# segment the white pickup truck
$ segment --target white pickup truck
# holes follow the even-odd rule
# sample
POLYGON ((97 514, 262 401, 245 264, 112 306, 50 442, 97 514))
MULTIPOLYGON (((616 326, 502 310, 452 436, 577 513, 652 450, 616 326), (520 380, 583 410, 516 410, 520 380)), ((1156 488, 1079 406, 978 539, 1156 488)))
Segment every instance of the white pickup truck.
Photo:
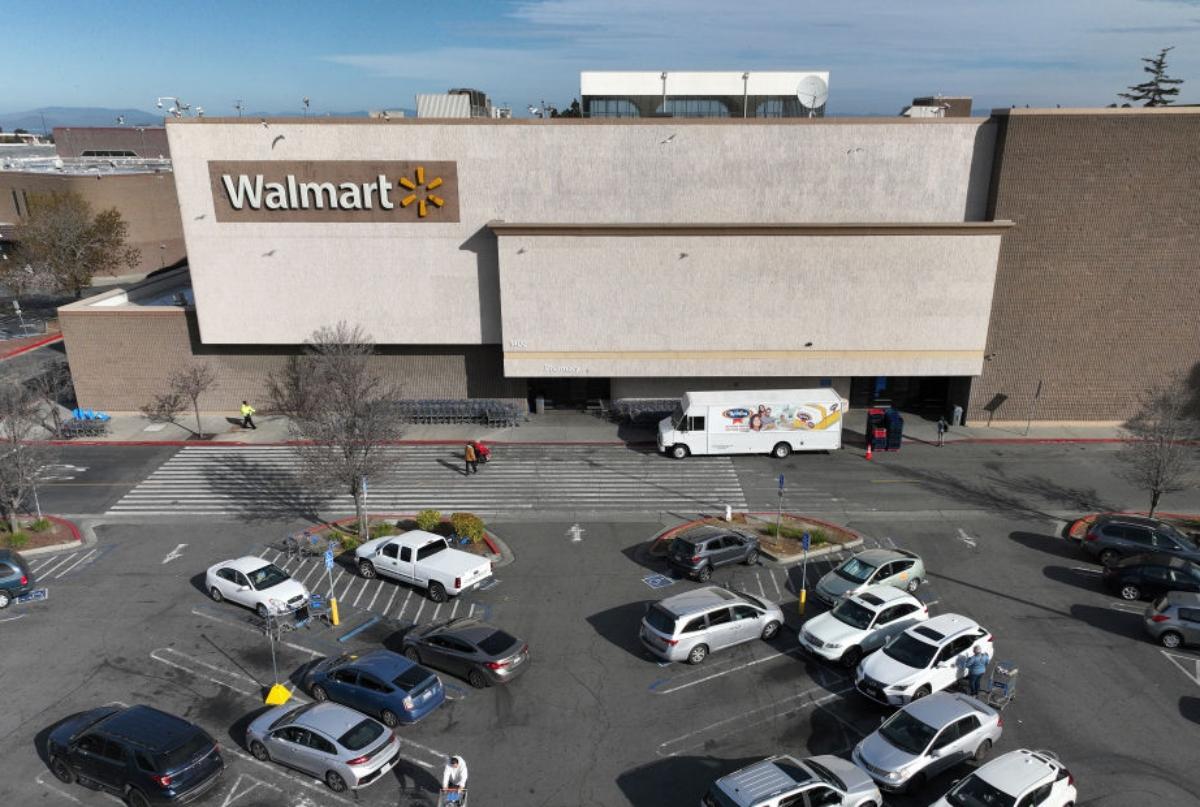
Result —
POLYGON ((356 564, 360 574, 367 579, 382 575, 425 589, 433 602, 445 602, 448 597, 476 587, 491 576, 491 562, 472 554, 451 548, 444 537, 421 530, 413 530, 398 536, 386 536, 365 542, 355 550, 356 564))

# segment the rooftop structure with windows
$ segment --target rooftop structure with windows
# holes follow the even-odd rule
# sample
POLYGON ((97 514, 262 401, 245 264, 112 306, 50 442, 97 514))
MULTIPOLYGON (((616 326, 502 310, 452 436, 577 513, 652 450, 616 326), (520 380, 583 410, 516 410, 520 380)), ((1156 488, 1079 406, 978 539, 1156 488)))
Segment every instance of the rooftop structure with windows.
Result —
POLYGON ((824 117, 827 98, 829 75, 828 71, 771 71, 767 72, 735 71, 703 72, 639 71, 631 72, 587 71, 581 73, 581 102, 584 117, 771 118, 824 117))

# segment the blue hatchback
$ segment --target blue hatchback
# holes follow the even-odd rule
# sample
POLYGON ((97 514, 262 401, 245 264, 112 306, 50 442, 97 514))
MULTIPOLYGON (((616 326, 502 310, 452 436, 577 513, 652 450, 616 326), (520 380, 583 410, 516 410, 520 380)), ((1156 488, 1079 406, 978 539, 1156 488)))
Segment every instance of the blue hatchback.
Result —
POLYGON ((445 701, 444 686, 435 673, 397 653, 382 648, 362 655, 345 654, 325 659, 314 666, 305 676, 305 687, 316 701, 330 700, 372 716, 377 716, 388 726, 415 723, 445 701))

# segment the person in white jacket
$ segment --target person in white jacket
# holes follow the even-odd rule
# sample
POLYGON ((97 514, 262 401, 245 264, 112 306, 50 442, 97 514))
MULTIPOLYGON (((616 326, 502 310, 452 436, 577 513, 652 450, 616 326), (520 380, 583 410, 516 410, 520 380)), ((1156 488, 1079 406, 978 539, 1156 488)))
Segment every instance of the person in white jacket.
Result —
POLYGON ((467 766, 464 760, 458 756, 450 756, 444 769, 442 783, 443 790, 461 791, 466 789, 468 774, 467 766))

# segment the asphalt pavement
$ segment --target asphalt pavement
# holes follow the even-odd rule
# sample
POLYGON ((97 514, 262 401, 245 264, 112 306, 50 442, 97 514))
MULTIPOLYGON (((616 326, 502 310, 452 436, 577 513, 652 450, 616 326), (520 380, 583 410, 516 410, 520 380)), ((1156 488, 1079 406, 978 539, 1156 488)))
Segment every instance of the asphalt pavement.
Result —
MULTIPOLYGON (((514 551, 516 562, 496 570, 497 585, 440 607, 389 581, 361 581, 339 566, 333 586, 344 605, 342 626, 289 632, 274 653, 280 679, 296 681, 308 663, 329 653, 397 646, 409 627, 469 612, 481 615, 530 643, 531 667, 509 686, 478 690, 447 676, 451 700, 424 720, 401 730, 404 760, 397 772, 352 798, 332 794, 314 780, 249 758, 241 734, 275 675, 270 647, 245 610, 205 598, 200 581, 208 564, 248 552, 277 560, 271 545, 306 522, 279 512, 261 518, 102 515, 179 449, 69 448, 59 460, 81 470, 46 493, 59 512, 86 513, 97 543, 84 552, 37 559, 50 597, 0 613, 8 643, 2 675, 7 707, 0 712, 0 772, 10 803, 101 805, 111 800, 52 778, 38 752, 47 729, 72 713, 108 702, 149 703, 196 721, 219 738, 230 766, 220 787, 200 804, 227 807, 431 804, 443 755, 461 753, 470 763, 473 805, 695 805, 712 779, 772 753, 846 753, 887 714, 852 691, 845 671, 805 658, 797 648, 798 590, 829 569, 834 559, 812 563, 806 582, 798 567, 756 566, 719 569, 714 579, 782 604, 789 623, 777 638, 714 654, 702 666, 659 665, 637 643, 637 626, 647 604, 699 584, 671 578, 644 551, 644 541, 685 512, 532 512, 497 515, 489 524, 514 551)), ((1119 602, 1099 589, 1099 569, 1059 536, 1067 511, 1135 506, 1139 497, 1117 478, 1113 452, 1102 446, 961 446, 878 456, 872 465, 850 451, 777 462, 743 457, 733 462, 750 507, 774 509, 779 468, 785 473, 785 505, 800 486, 846 501, 829 512, 866 536, 869 545, 905 547, 920 552, 931 575, 920 594, 934 613, 957 612, 977 620, 995 634, 996 657, 1019 666, 1017 698, 1004 710, 1004 733, 993 754, 1024 747, 1053 749, 1074 773, 1083 805, 1195 805, 1200 793, 1192 748, 1200 720, 1200 651, 1164 651, 1142 636, 1140 607, 1119 602)), ((929 804, 969 769, 964 765, 935 780, 920 795, 887 799, 898 807, 929 804)), ((279 558, 291 572, 323 592, 321 570, 279 558)), ((1170 498, 1169 509, 1198 509, 1193 497, 1170 498)))

